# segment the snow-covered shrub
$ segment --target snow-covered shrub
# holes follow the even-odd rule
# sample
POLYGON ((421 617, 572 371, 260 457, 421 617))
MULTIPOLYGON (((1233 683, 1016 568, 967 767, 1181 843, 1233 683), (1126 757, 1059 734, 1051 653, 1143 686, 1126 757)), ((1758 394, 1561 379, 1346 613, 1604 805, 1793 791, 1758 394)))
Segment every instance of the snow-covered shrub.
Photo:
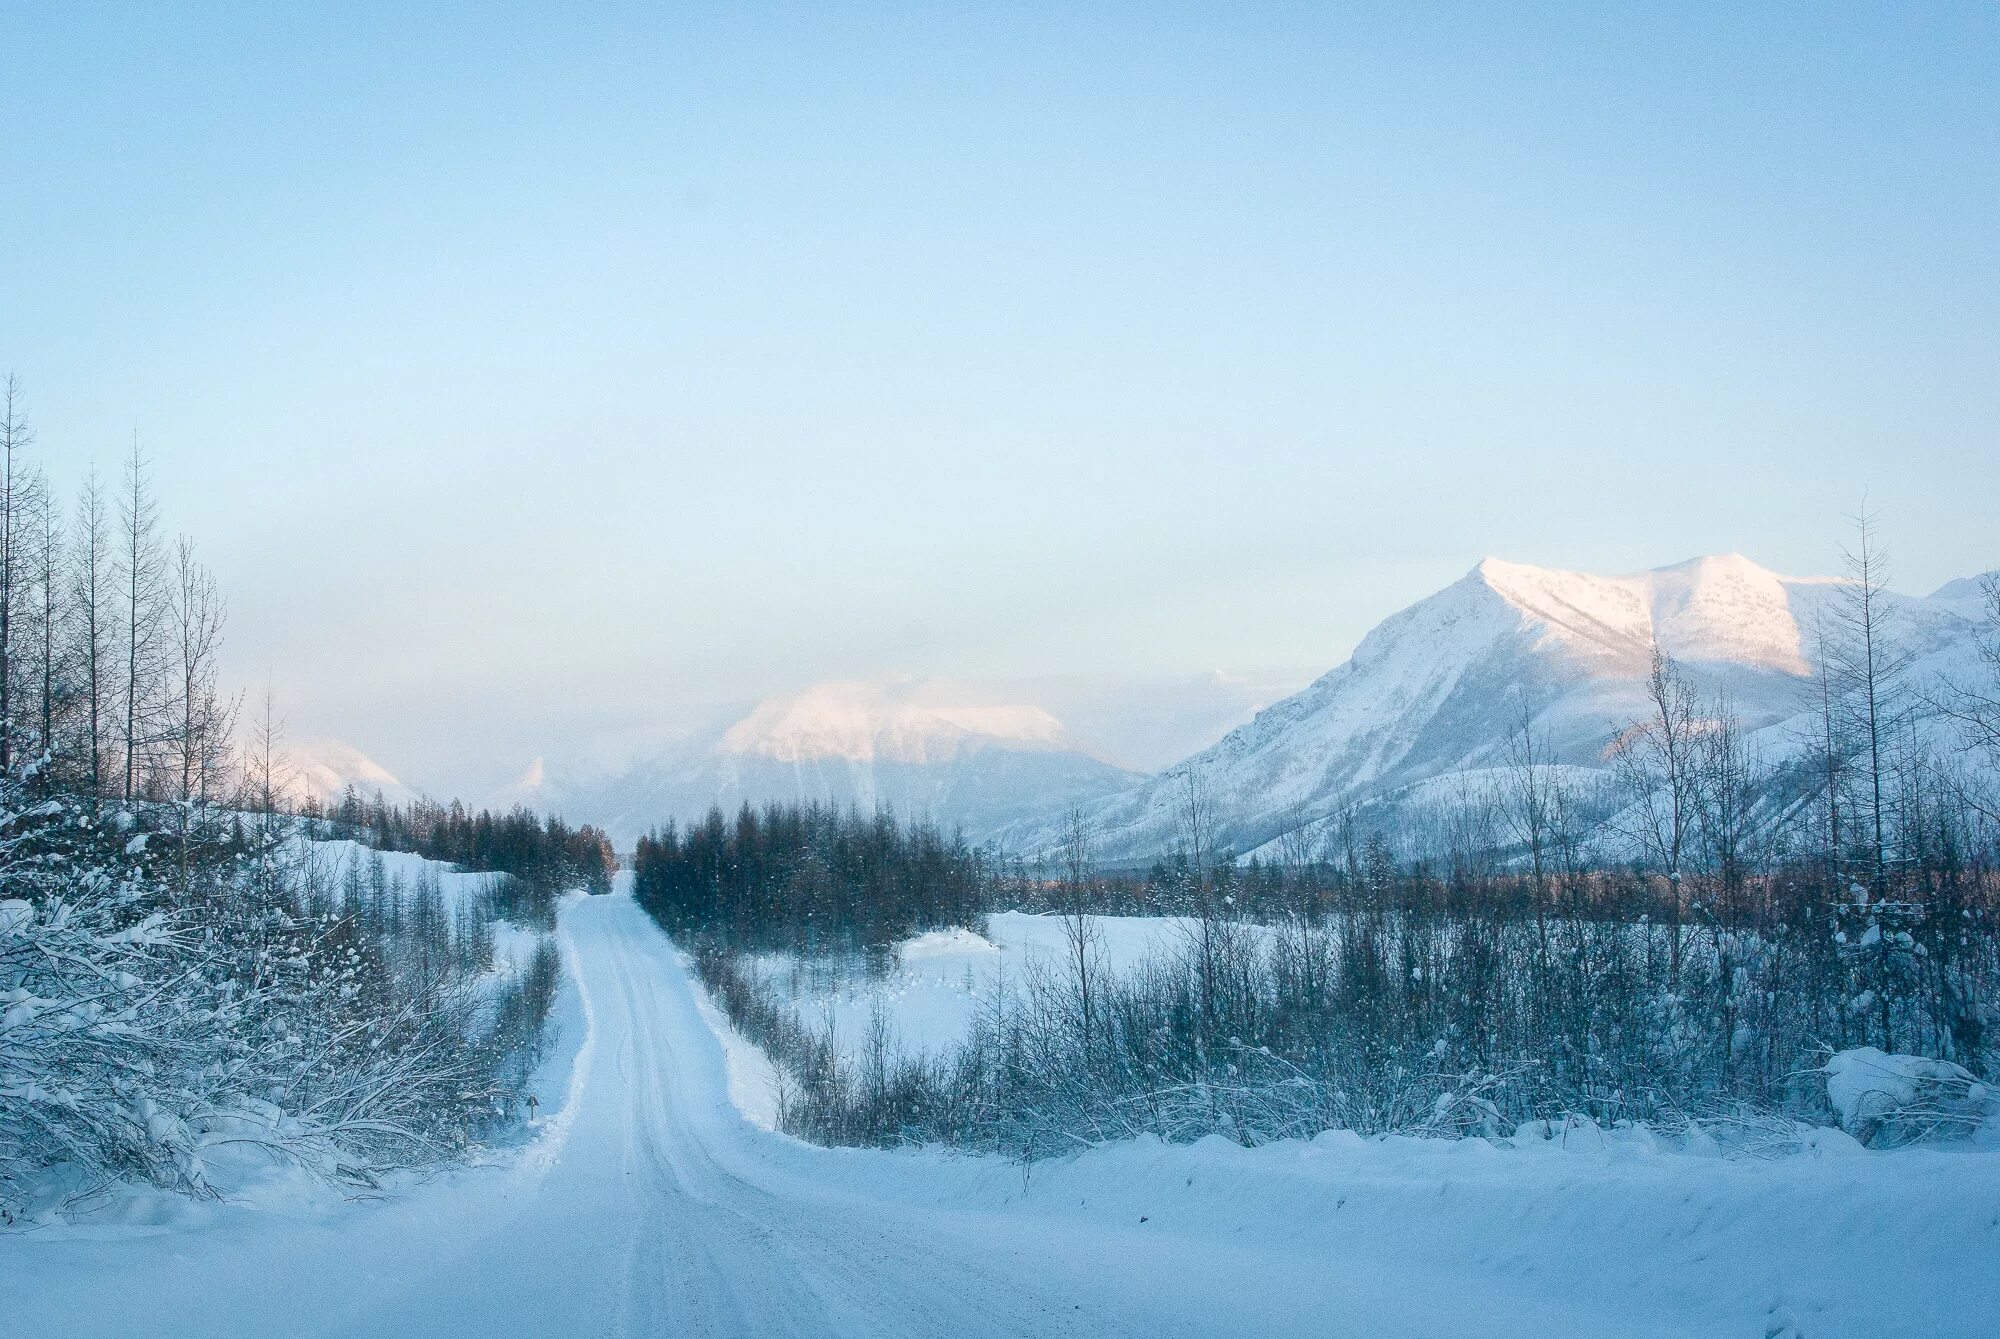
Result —
POLYGON ((220 1144, 255 1144, 333 1178, 367 1185, 384 1169, 446 1157, 493 1121, 499 1089, 516 1080, 536 1043, 560 970, 547 943, 519 975, 491 977, 491 930, 471 922, 472 952, 461 952, 433 885, 385 884, 382 897, 335 905, 298 864, 311 847, 280 834, 246 844, 241 824, 142 804, 97 816, 88 802, 54 796, 0 815, 0 1208, 11 1217, 43 1172, 66 1166, 71 1183, 133 1178, 195 1195, 210 1193, 203 1152, 220 1144))
MULTIPOLYGON (((17 896, 0 903, 0 1206, 13 1199, 23 1175, 60 1162, 194 1191, 204 1188, 189 1120, 210 1105, 227 1062, 217 1012, 223 1006, 191 963, 186 935, 160 913, 126 914, 135 889, 101 869, 83 869, 63 881, 63 891, 31 900, 17 896)), ((21 870, 0 868, 0 886, 21 893, 21 870)))
POLYGON ((1889 1146, 1933 1138, 1967 1135, 2000 1112, 2000 1095, 1961 1066, 1950 1062, 1885 1052, 1872 1046, 1843 1050, 1830 1057, 1824 1067, 1828 1100, 1842 1128, 1866 1146, 1889 1146))

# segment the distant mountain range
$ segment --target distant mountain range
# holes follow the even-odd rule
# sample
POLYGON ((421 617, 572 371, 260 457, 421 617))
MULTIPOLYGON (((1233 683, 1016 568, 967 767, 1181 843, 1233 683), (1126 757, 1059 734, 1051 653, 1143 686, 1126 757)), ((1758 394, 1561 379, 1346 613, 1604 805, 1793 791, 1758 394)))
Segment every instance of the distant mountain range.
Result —
MULTIPOLYGON (((1207 745, 1150 775, 1117 764, 1043 705, 1004 702, 935 681, 831 683, 760 703, 730 721, 652 749, 635 765, 580 767, 534 760, 510 786, 472 801, 501 809, 519 803, 606 827, 622 847, 655 825, 765 801, 814 800, 928 817, 1029 857, 1055 847, 1062 814, 1080 805, 1106 862, 1149 860, 1175 843, 1174 794, 1191 775, 1212 800, 1219 846, 1247 854, 1349 806, 1417 803, 1500 764, 1524 704, 1558 760, 1588 777, 1609 777, 1609 742, 1644 711, 1644 676, 1655 643, 1676 659, 1704 692, 1724 695, 1766 756, 1780 759, 1802 741, 1818 621, 1842 585, 1837 578, 1780 576, 1734 553, 1614 578, 1486 559, 1456 583, 1385 620, 1363 639, 1347 662, 1251 716, 1275 692, 1253 681, 1201 676, 1151 682, 1110 703, 1051 679, 1036 696, 1078 711, 1158 760, 1176 739, 1207 745)), ((1966 578, 1922 598, 1891 596, 1897 634, 1915 679, 1972 672, 1981 601, 1978 578, 1966 578)), ((296 751, 301 786, 325 797, 349 783, 399 800, 414 793, 380 765, 348 746, 321 742, 296 751)))
POLYGON ((929 816, 982 840, 1007 824, 1027 820, 1048 809, 1120 792, 1144 778, 1080 748, 1051 713, 1032 705, 971 705, 943 698, 925 684, 832 683, 763 702, 726 728, 697 736, 637 766, 608 773, 565 774, 536 762, 515 785, 490 799, 501 806, 519 802, 601 824, 621 845, 667 820, 690 821, 716 805, 729 813, 740 805, 795 800, 892 809, 904 817, 929 816))
MULTIPOLYGON (((1782 756, 1803 741, 1817 622, 1842 585, 1836 578, 1784 578, 1732 553, 1627 576, 1603 577, 1486 559, 1459 581, 1382 622, 1358 645, 1350 660, 1183 762, 1086 808, 1102 859, 1147 859, 1176 842, 1175 795, 1192 775, 1212 802, 1219 845, 1243 854, 1268 845, 1289 831, 1321 824, 1341 806, 1422 798, 1441 781, 1499 765, 1524 704, 1558 762, 1608 777, 1612 738, 1645 712, 1644 682, 1654 644, 1679 661, 1698 688, 1726 697, 1765 756, 1782 756)), ((1913 658, 1908 672, 1915 681, 1972 668, 1979 603, 1977 579, 1952 582, 1927 598, 1891 597, 1897 637, 1913 658)), ((995 834, 1005 845, 1028 854, 1053 848, 1058 819, 1049 812, 995 834)))

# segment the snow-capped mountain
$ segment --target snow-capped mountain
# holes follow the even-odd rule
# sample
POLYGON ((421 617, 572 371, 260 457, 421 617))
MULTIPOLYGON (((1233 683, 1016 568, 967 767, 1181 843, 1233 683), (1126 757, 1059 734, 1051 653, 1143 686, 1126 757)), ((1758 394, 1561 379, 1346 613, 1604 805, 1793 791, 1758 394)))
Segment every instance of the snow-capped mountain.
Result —
POLYGON ((337 800, 350 785, 362 797, 371 799, 379 793, 389 803, 402 804, 417 798, 418 792, 362 750, 342 741, 322 738, 288 743, 280 751, 287 795, 294 799, 311 798, 322 803, 337 800))
MULTIPOLYGON (((1704 691, 1723 694, 1768 752, 1789 748, 1786 724, 1803 712, 1822 610, 1841 587, 1838 579, 1782 577, 1732 553, 1626 576, 1603 577, 1486 559, 1459 581, 1384 621, 1362 640, 1349 661, 1172 769, 1088 807, 1105 859, 1147 858, 1171 847, 1175 838, 1174 796, 1191 773, 1213 800, 1221 842, 1241 853, 1352 802, 1379 799, 1439 778, 1497 765, 1525 706, 1561 763, 1604 770, 1611 738, 1644 711, 1643 681, 1654 644, 1679 661, 1704 691)), ((1914 658, 1910 673, 1920 677, 1969 664, 1977 610, 1976 581, 1953 583, 1929 598, 1893 597, 1897 636, 1914 658)), ((1030 853, 1055 844, 1054 808, 1039 818, 1001 830, 1001 839, 1030 853)))
POLYGON ((817 686, 798 695, 765 701, 723 735, 718 747, 723 755, 796 765, 838 760, 849 763, 885 762, 920 765, 950 761, 968 751, 998 745, 1018 750, 1051 751, 1066 748, 1065 729, 1051 714, 1034 706, 960 706, 919 701, 869 683, 837 683, 817 686))
POLYGON ((903 816, 927 815, 978 838, 1051 807, 1103 797, 1133 785, 1140 776, 1100 760, 1073 744, 1062 723, 1039 706, 970 704, 944 697, 927 684, 832 683, 763 702, 735 722, 633 768, 592 776, 564 776, 535 765, 509 792, 509 798, 604 826, 621 844, 668 820, 687 822, 719 804, 726 812, 745 802, 812 800, 871 808, 884 804, 903 816))

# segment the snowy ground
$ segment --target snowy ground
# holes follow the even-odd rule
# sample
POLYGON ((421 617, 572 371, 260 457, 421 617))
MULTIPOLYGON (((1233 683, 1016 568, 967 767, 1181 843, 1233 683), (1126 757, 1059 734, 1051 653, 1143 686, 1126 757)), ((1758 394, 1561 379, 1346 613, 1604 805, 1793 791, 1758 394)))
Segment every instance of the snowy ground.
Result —
POLYGON ((488 873, 464 872, 447 863, 409 852, 379 851, 348 838, 306 841, 300 846, 304 858, 321 862, 323 878, 337 888, 353 865, 365 879, 372 863, 379 858, 386 879, 410 886, 426 876, 437 878, 448 911, 456 912, 466 900, 484 896, 495 877, 488 873))
MULTIPOLYGON (((448 917, 455 917, 467 905, 488 897, 497 876, 491 873, 464 871, 450 863, 407 852, 381 851, 349 839, 305 841, 301 848, 303 859, 318 863, 320 876, 329 887, 339 888, 353 869, 363 880, 369 877, 372 865, 379 859, 385 881, 407 894, 422 878, 436 879, 448 917)), ((544 937, 544 932, 498 919, 492 923, 496 977, 523 969, 544 937)))
POLYGON ((626 895, 570 901, 561 933, 577 991, 564 999, 575 1065, 541 1076, 553 1097, 538 1140, 516 1156, 407 1188, 388 1204, 340 1204, 314 1194, 210 1209, 157 1226, 131 1222, 43 1229, 0 1237, 0 1301, 7 1333, 47 1339, 88 1335, 1000 1335, 1987 1336, 2000 1312, 2000 1156, 1963 1150, 1868 1153, 1834 1136, 1806 1156, 1738 1162, 1667 1150, 1642 1137, 1573 1130, 1566 1140, 1513 1147, 1337 1137, 1247 1151, 1217 1140, 1185 1149, 1135 1141, 1033 1169, 937 1154, 816 1149, 754 1127, 733 1104, 725 1050, 677 954, 626 895))
MULTIPOLYGON (((987 916, 984 935, 963 929, 927 933, 899 943, 885 971, 869 972, 859 958, 837 961, 804 961, 787 954, 758 955, 749 967, 809 1025, 822 1026, 831 1019, 838 1039, 851 1051, 863 1043, 876 1015, 882 1015, 895 1041, 907 1052, 943 1052, 965 1036, 975 1015, 1000 991, 1039 968, 1065 974, 1068 949, 1061 917, 1007 911, 987 916)), ((1101 971, 1120 974, 1181 943, 1189 923, 1181 917, 1090 916, 1095 941, 1094 959, 1101 971)))

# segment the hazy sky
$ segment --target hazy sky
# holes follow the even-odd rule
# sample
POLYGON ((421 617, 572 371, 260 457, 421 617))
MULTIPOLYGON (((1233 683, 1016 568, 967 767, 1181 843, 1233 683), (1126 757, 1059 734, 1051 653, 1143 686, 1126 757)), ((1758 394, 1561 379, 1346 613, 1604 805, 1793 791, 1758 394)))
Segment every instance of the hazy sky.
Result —
POLYGON ((1842 515, 1869 489, 1912 590, 2000 562, 2000 6, 1698 6, 500 5, 0 5, 0 368, 21 374, 54 473, 114 459, 136 426, 158 465, 170 523, 199 537, 230 595, 236 675, 275 678, 296 728, 342 734, 405 770, 532 755, 554 730, 881 672, 982 678, 1335 664, 1376 619, 1459 575, 1483 554, 1611 572, 1737 549, 1785 571, 1830 568, 1842 515))

